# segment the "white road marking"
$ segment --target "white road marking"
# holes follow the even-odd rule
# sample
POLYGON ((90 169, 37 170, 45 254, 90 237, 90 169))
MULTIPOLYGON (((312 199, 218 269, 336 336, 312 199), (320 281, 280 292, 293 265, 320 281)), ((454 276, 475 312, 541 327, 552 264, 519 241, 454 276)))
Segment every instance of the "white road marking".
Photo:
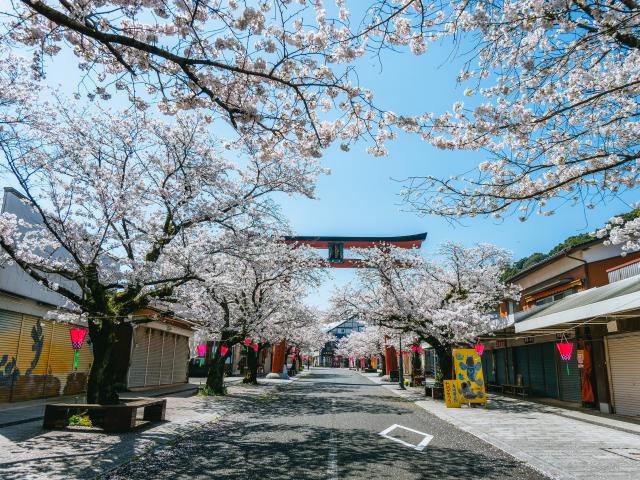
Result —
POLYGON ((403 425, 394 424, 378 434, 383 437, 401 444, 418 451, 423 451, 427 446, 433 438, 433 436, 426 433, 402 426, 403 425), (400 428, 423 436, 424 438, 416 445, 410 443, 395 437, 390 436, 389 433, 396 429, 396 428, 400 428))
MULTIPOLYGON (((338 468, 337 445, 337 437, 334 429, 330 432, 329 445, 329 450, 328 463, 327 474, 329 480, 338 480, 338 468)), ((331 410, 333 410, 337 399, 333 398, 331 400, 331 410)))

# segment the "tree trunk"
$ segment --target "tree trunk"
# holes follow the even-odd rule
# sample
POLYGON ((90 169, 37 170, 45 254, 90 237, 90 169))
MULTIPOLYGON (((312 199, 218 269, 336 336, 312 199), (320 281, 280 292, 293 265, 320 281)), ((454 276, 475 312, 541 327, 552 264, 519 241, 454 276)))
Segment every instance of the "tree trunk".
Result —
POLYGON ((256 353, 253 348, 249 347, 247 349, 247 363, 248 369, 243 380, 243 383, 257 385, 258 383, 257 378, 257 374, 259 363, 259 355, 261 350, 260 347, 256 353))
POLYGON ((433 346, 435 351, 438 358, 438 367, 442 373, 443 377, 443 380, 450 380, 454 379, 453 368, 452 347, 449 345, 444 345, 432 338, 426 340, 433 346))
POLYGON ((225 395, 224 380, 224 372, 225 362, 232 352, 232 346, 237 342, 234 341, 234 333, 223 331, 215 353, 212 359, 207 378, 206 386, 216 395, 225 395), (229 349, 223 357, 220 350, 222 345, 226 345, 229 349))
POLYGON ((89 321, 89 335, 92 343, 93 355, 93 362, 90 370, 87 387, 87 403, 104 404, 115 404, 119 403, 119 397, 116 388, 115 375, 116 377, 115 367, 113 359, 113 347, 117 340, 115 320, 105 319, 99 322, 89 321))

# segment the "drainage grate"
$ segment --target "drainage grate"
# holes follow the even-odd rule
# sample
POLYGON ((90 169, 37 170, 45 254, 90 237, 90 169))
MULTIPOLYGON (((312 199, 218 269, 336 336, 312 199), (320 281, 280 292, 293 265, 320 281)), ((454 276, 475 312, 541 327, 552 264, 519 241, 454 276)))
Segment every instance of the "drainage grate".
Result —
POLYGON ((637 461, 640 461, 640 449, 636 448, 604 448, 603 450, 613 453, 617 455, 637 461))

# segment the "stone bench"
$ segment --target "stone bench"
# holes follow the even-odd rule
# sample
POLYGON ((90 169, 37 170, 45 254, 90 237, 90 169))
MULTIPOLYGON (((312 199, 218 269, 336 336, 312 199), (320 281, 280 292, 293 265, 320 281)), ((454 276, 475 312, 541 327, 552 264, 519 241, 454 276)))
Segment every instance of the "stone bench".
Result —
POLYGON ((98 426, 108 432, 124 432, 132 430, 138 426, 136 421, 138 409, 143 409, 143 422, 150 422, 165 421, 166 399, 154 399, 143 398, 139 399, 128 399, 119 404, 111 405, 66 403, 46 404, 43 425, 43 429, 62 429, 69 426, 69 418, 73 415, 87 413, 92 418, 98 418, 98 426))

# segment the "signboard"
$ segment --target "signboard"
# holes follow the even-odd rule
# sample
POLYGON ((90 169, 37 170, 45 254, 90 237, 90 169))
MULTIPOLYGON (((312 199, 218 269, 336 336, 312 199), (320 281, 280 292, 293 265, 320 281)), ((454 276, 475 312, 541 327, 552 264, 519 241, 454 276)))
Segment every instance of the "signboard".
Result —
POLYGON ((534 337, 525 337, 524 340, 524 344, 530 344, 534 343, 534 337))
POLYGON ((502 348, 506 347, 506 340, 496 340, 495 343, 496 348, 502 348))
POLYGON ((445 403, 447 408, 460 408, 461 404, 460 401, 460 397, 458 391, 458 381, 454 380, 444 380, 444 393, 445 403))
POLYGON ((454 364, 455 376, 457 383, 457 389, 460 399, 460 403, 477 403, 486 404, 485 386, 482 368, 481 358, 474 349, 454 349, 452 350, 454 364))
POLYGON ((584 364, 584 350, 582 349, 578 349, 577 352, 577 356, 578 368, 582 369, 584 364))

